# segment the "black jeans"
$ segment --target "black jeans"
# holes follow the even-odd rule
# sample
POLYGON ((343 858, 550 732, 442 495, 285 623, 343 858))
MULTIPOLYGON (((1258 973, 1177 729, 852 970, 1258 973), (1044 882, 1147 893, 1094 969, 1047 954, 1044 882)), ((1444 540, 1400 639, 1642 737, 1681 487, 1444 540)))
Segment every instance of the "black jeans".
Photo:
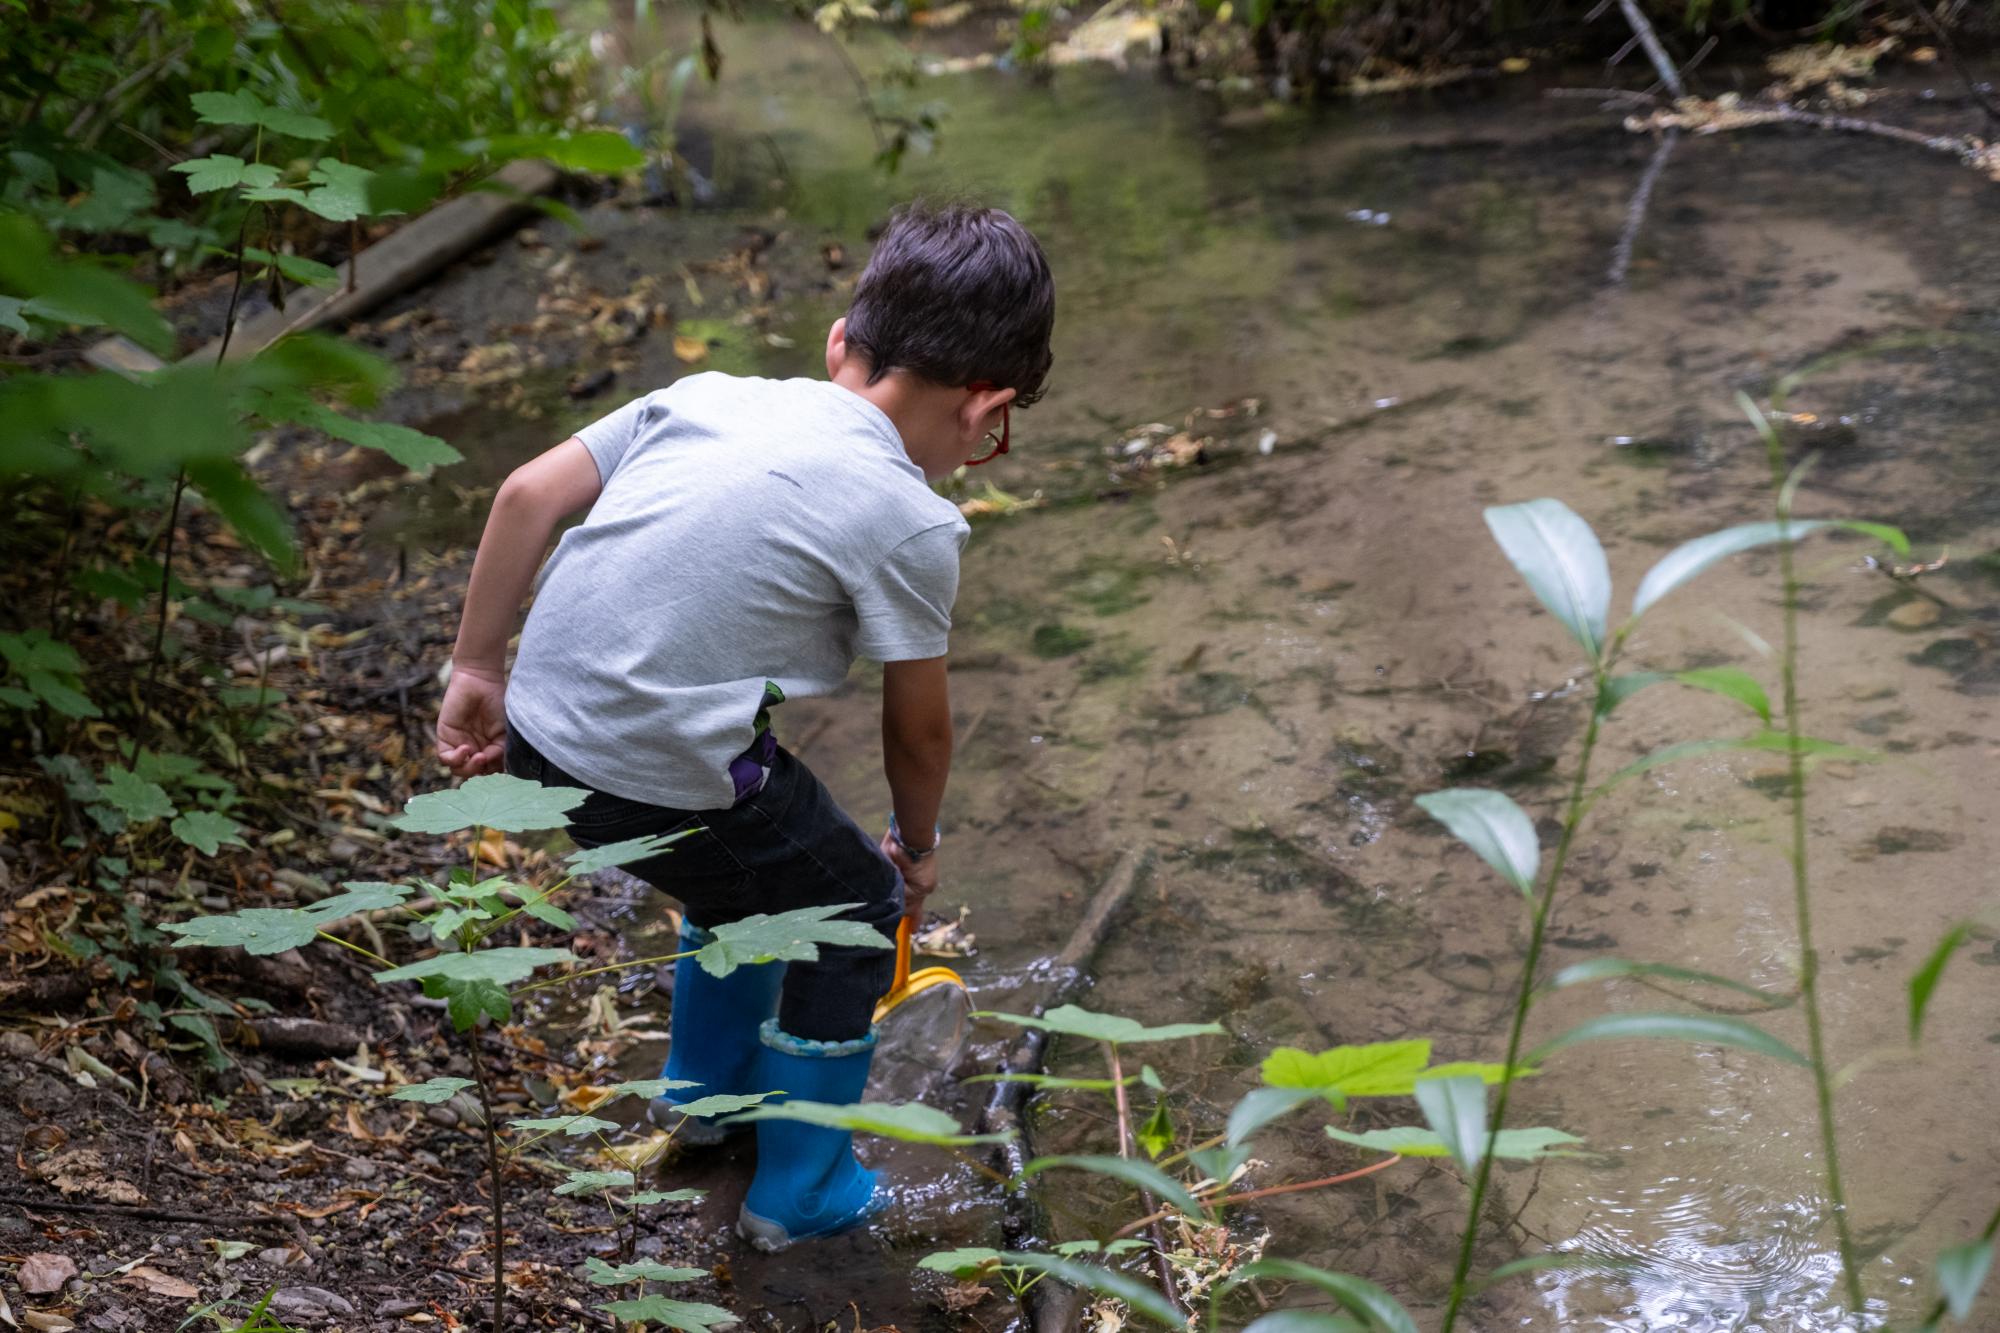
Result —
MULTIPOLYGON (((644 836, 694 830, 657 856, 625 866, 625 870, 682 901, 688 921, 706 929, 754 915, 836 903, 851 906, 842 919, 864 921, 893 941, 904 898, 901 877, 873 840, 846 815, 811 771, 780 746, 762 790, 723 810, 691 811, 655 806, 596 790, 568 775, 511 729, 504 754, 508 773, 546 785, 583 788, 591 793, 569 816, 568 834, 581 846, 592 847, 644 836)), ((817 961, 789 963, 781 995, 779 1026, 788 1034, 809 1040, 844 1041, 863 1036, 871 1026, 873 1009, 893 980, 894 950, 820 944, 817 961)))

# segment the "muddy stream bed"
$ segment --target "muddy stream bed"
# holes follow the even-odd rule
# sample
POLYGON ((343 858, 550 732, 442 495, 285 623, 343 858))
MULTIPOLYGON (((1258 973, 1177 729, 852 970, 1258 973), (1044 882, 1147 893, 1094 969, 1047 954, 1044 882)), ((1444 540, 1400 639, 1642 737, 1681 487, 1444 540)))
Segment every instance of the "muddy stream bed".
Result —
MULTIPOLYGON (((946 811, 945 910, 966 904, 978 954, 961 965, 981 1003, 1004 1008, 1025 970, 1055 951, 1122 850, 1150 851, 1150 871, 1100 956, 1088 1006, 1153 1021, 1220 1020, 1231 1036, 1151 1050, 1181 1125, 1212 1131, 1271 1048, 1429 1036, 1440 1060, 1499 1059, 1527 923, 1520 900, 1412 805, 1414 794, 1462 781, 1506 789, 1549 829, 1582 731, 1584 660, 1506 565, 1479 518, 1482 505, 1558 496, 1605 538, 1623 609, 1640 574, 1672 543, 1768 513, 1763 449, 1730 400, 1822 355, 1894 335, 2000 335, 2000 190, 1949 163, 1891 144, 1787 132, 1683 141, 1663 171, 1626 286, 1605 283, 1630 196, 1655 146, 1587 103, 1546 100, 1525 83, 1446 104, 1400 102, 1286 116, 1228 113, 1142 74, 1067 68, 1045 89, 993 69, 921 80, 909 98, 945 104, 943 141, 887 179, 831 49, 805 30, 754 28, 731 45, 723 83, 689 100, 682 143, 707 180, 700 206, 589 209, 593 249, 554 226, 407 299, 493 339, 558 272, 653 284, 716 369, 775 375, 818 373, 819 345, 889 204, 915 191, 968 193, 1015 210, 1043 239, 1060 284, 1055 373, 1047 401, 1015 419, 1016 452, 973 478, 1046 505, 975 522, 958 607, 953 690, 961 743, 946 811), (771 286, 740 321, 711 273, 681 270, 748 229, 767 239, 771 286), (1205 463, 1135 470, 1126 441, 1211 437, 1205 463)), ((1805 546, 1803 710, 1810 733, 1886 752, 1884 763, 1820 768, 1809 814, 1831 1046, 1838 1062, 1869 1061, 1840 1092, 1849 1189, 1879 1313, 1905 1318, 1928 1299, 1927 1256, 1976 1232, 2000 1191, 2000 1022, 1989 1003, 2000 947, 1983 938, 1946 974, 1920 1054, 1906 1045, 1906 981, 1947 926, 1993 899, 2000 727, 2000 387, 1990 346, 1947 341, 1846 362, 1797 391, 1795 446, 1823 450, 1799 510, 1895 522, 1946 565, 1913 591, 1863 567, 1858 539, 1805 546)), ((1583 1135, 1590 1156, 1504 1171, 1485 1267, 1545 1247, 1640 1259, 1633 1274, 1552 1273, 1495 1289, 1472 1321, 1477 1328, 1843 1329, 1807 1076, 1739 1052, 1658 1042, 1579 1046, 1518 1088, 1512 1120, 1583 1135)), ((1552 965, 1602 956, 1677 963, 1785 991, 1796 955, 1773 757, 1731 754, 1661 768, 1604 802, 1581 840, 1553 923, 1552 965)), ((882 1150, 899 1197, 875 1228, 772 1260, 733 1255, 737 1289, 784 1318, 958 1328, 910 1268, 932 1248, 997 1242, 995 1195, 931 1149, 882 1150)), ((623 399, 693 370, 660 332, 622 347, 616 383, 580 404, 562 386, 604 358, 598 347, 494 387, 430 387, 405 398, 469 456, 409 506, 391 534, 417 550, 466 540, 478 513, 455 499, 623 399)), ((1270 1199, 1240 1218, 1240 1237, 1385 1283, 1430 1323, 1441 1304, 1465 1197, 1454 1173, 1412 1161, 1350 1187, 1270 1199)), ((1773 557, 1736 558, 1650 615, 1629 659, 1647 667, 1738 664, 1777 684, 1756 642, 1780 636, 1773 557)), ((886 814, 870 668, 837 699, 787 704, 777 726, 866 823, 886 814)), ((1601 772, 1668 741, 1742 731, 1741 715, 1713 696, 1655 689, 1619 710, 1601 772)), ((1263 1137, 1253 1184, 1314 1179, 1365 1159, 1324 1136, 1325 1110, 1300 1112, 1263 1137)), ((1047 1199, 1063 1236, 1100 1235, 1135 1214, 1112 1185, 1052 1176, 1047 1199)), ((1536 1011, 1530 1042, 1599 1012, 1676 1004, 1628 983, 1562 992, 1536 1011)), ((1043 1110, 1041 1150, 1109 1150, 1102 1114, 1043 1110)), ((719 1233, 742 1189, 740 1158, 696 1169, 719 1233)), ((635 949, 662 929, 657 903, 631 918, 635 949)), ((1803 1046, 1803 1022, 1788 1008, 1761 1021, 1803 1046)), ((1059 1071, 1097 1073, 1093 1050, 1060 1051, 1059 1071)))

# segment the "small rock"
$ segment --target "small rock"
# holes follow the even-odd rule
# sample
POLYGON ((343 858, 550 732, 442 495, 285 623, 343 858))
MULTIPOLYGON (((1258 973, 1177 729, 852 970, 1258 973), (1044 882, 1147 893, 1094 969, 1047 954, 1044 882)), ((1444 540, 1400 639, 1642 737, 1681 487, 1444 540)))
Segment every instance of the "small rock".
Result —
POLYGON ((79 1268, 68 1256, 40 1251, 29 1255, 21 1264, 17 1276, 23 1291, 31 1295, 51 1295, 61 1292, 68 1282, 77 1277, 79 1268))
POLYGON ((343 864, 352 864, 365 855, 367 850, 358 843, 344 837, 336 836, 326 845, 326 854, 330 859, 343 864))
POLYGON ((1941 611, 1937 604, 1927 599, 1917 599, 1906 602, 1889 613, 1885 619, 1888 624, 1900 630, 1917 631, 1934 625, 1941 618, 1941 611))
POLYGON ((616 377, 616 372, 608 367, 586 372, 579 372, 571 376, 566 385, 566 391, 571 398, 580 400, 594 396, 608 387, 616 377))
POLYGON ((447 1127, 456 1127, 459 1122, 457 1114, 448 1106, 440 1105, 427 1106, 424 1113, 425 1118, 436 1124, 447 1127))
POLYGON ((378 1306, 375 1313, 377 1318, 398 1318, 405 1315, 422 1311, 425 1307, 422 1301, 399 1298, 387 1301, 378 1306))
POLYGON ((27 1033, 15 1030, 0 1031, 0 1053, 18 1059, 33 1059, 38 1057, 39 1053, 38 1045, 27 1033))
POLYGON ((286 1315, 301 1318, 324 1318, 336 1315, 353 1315, 354 1307, 346 1299, 327 1289, 311 1286, 298 1286, 278 1289, 271 1299, 272 1306, 286 1315))
POLYGON ((379 1165, 363 1158, 345 1163, 344 1174, 350 1178, 364 1181, 374 1179, 380 1172, 379 1165))

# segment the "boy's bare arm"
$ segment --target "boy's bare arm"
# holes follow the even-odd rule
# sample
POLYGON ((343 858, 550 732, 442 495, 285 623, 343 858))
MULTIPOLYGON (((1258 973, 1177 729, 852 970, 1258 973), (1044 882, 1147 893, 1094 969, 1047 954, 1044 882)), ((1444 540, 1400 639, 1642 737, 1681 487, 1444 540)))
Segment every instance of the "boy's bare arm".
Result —
POLYGON ((497 492, 474 562, 453 659, 453 669, 437 723, 437 756, 459 777, 495 771, 501 766, 505 741, 504 697, 506 648, 557 523, 593 503, 602 489, 596 463, 584 445, 573 437, 512 472, 497 492))
MULTIPOLYGON (((951 763, 953 741, 946 658, 885 663, 883 694, 883 734, 885 771, 891 790, 897 827, 905 843, 916 849, 931 847, 951 763)), ((885 836, 881 848, 903 874, 906 885, 906 915, 917 916, 924 900, 938 885, 938 859, 935 855, 913 862, 891 836, 885 836)))

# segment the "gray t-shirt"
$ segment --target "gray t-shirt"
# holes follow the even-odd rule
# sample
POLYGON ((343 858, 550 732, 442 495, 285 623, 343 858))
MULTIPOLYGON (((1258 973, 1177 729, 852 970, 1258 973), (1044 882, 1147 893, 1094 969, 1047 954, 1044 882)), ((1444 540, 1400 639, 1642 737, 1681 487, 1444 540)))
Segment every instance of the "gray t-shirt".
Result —
POLYGON ((888 417, 866 399, 825 381, 741 378, 707 372, 644 396, 577 433, 596 463, 604 487, 584 522, 565 533, 541 576, 506 693, 509 723, 555 764, 594 788, 655 805, 686 809, 721 809, 736 799, 728 764, 750 746, 768 682, 792 698, 829 694, 843 682, 857 654, 882 662, 933 658, 946 654, 960 550, 970 531, 954 505, 931 491, 888 417))

